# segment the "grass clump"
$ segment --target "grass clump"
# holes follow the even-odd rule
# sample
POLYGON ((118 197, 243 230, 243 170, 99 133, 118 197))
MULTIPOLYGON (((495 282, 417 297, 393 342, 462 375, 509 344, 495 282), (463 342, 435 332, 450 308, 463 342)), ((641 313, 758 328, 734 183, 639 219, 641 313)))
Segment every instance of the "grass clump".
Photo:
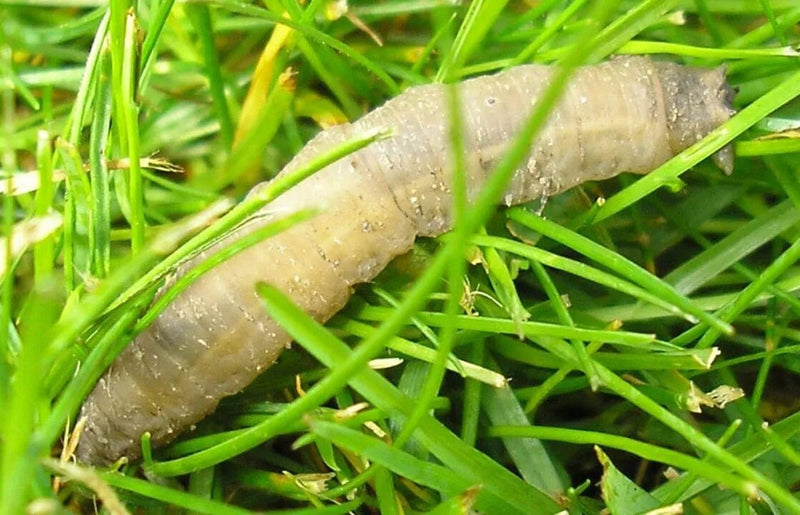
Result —
MULTIPOLYGON (((0 4, 0 184, 3 206, 0 402, 7 421, 0 428, 0 512, 92 510, 162 512, 170 506, 210 514, 282 508, 291 513, 406 512, 413 511, 521 513, 637 513, 679 504, 686 513, 800 513, 798 486, 800 303, 800 183, 798 179, 800 67, 797 58, 799 8, 794 1, 476 1, 469 4, 438 0, 359 2, 271 0, 259 5, 230 0, 199 3, 51 0, 0 4), (323 328, 268 285, 258 288, 269 312, 300 344, 242 394, 226 400, 197 430, 117 471, 86 468, 70 460, 75 415, 83 399, 126 343, 159 313, 152 294, 175 264, 335 156, 331 155, 233 208, 252 185, 276 173, 319 129, 357 117, 412 85, 456 80, 526 62, 561 63, 565 80, 571 68, 619 54, 646 54, 698 66, 726 65, 730 83, 738 89, 736 116, 715 133, 650 174, 579 187, 539 205, 497 210, 492 201, 503 188, 502 173, 473 207, 456 197, 457 229, 442 239, 423 241, 357 294, 345 311, 323 328), (704 158, 731 141, 736 153, 736 172, 727 178, 704 158), (387 370, 372 370, 371 359, 404 357, 387 370)), ((527 128, 532 135, 559 94, 557 80, 527 128)), ((374 133, 333 152, 345 153, 386 135, 374 133)), ((522 141, 498 168, 507 172, 525 148, 522 141)))

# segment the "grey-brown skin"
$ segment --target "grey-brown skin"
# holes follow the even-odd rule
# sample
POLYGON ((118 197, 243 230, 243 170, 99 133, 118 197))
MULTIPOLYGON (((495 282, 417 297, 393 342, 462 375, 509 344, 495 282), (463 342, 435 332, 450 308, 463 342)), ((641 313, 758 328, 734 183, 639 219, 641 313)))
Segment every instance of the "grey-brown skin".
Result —
MULTIPOLYGON (((140 435, 149 430, 155 446, 167 442, 215 409, 220 399, 240 391, 269 366, 291 342, 288 334, 267 316, 253 288, 260 280, 278 287, 318 321, 325 322, 345 305, 354 285, 372 280, 393 258, 411 249, 416 236, 438 236, 451 227, 451 156, 446 91, 440 84, 414 87, 354 122, 321 131, 280 173, 287 174, 352 137, 377 129, 391 128, 394 135, 337 161, 278 197, 230 235, 180 267, 177 276, 236 239, 266 223, 305 208, 322 209, 318 216, 240 253, 198 279, 127 347, 102 377, 83 405, 81 416, 88 420, 77 451, 79 460, 91 464, 107 464, 123 456, 134 459, 140 456, 140 435)), ((586 181, 610 178, 622 172, 647 173, 725 122, 732 114, 723 71, 692 68, 635 57, 624 57, 579 69, 533 145, 526 161, 516 172, 502 201, 508 206, 553 195, 586 181)), ((549 67, 528 64, 499 74, 467 80, 459 85, 466 150, 468 198, 475 198, 488 173, 510 147, 554 71, 549 67)), ((720 162, 724 170, 731 171, 731 154, 724 154, 720 162)))

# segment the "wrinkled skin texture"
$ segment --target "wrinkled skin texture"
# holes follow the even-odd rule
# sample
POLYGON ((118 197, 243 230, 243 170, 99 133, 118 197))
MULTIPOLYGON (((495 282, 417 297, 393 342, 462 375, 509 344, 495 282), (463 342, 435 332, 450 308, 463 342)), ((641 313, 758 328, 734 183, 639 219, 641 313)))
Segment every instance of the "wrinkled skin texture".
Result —
MULTIPOLYGON (((215 409, 220 399, 238 392, 274 362, 290 341, 289 335, 267 316, 253 288, 260 280, 278 287, 318 321, 325 322, 345 305, 354 285, 371 280, 396 256, 409 250, 417 236, 437 236, 451 228, 451 157, 446 89, 440 85, 415 87, 354 122, 320 132, 280 173, 287 174, 319 155, 368 130, 390 128, 394 135, 337 161, 278 197, 227 237, 180 267, 176 276, 238 238, 268 222, 305 208, 321 208, 321 214, 237 255, 201 277, 168 306, 156 321, 131 343, 100 380, 81 409, 88 421, 77 451, 81 462, 106 464, 122 456, 138 458, 140 434, 149 430, 155 445, 168 441, 215 409)), ((732 115, 723 71, 691 68, 629 56, 578 70, 511 182, 502 201, 509 205, 553 195, 583 182, 608 178, 623 172, 647 173, 727 120, 732 115)), ((466 150, 468 197, 474 199, 490 171, 514 140, 554 71, 551 67, 529 65, 495 75, 468 80, 458 85, 466 150)), ((718 164, 728 172, 732 166, 729 150, 717 155, 718 164)))

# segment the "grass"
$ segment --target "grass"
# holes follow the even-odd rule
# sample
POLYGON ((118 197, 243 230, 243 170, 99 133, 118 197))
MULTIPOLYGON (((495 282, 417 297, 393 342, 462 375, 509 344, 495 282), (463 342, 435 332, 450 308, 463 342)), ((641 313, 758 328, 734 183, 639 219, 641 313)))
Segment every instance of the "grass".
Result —
MULTIPOLYGON (((0 0, 0 186, 3 208, 0 392, 0 513, 110 511, 234 513, 273 509, 288 513, 465 513, 471 506, 485 513, 636 513, 680 503, 685 513, 800 513, 800 359, 800 231, 800 182, 797 163, 800 116, 799 6, 792 0, 482 1, 405 0, 339 3, 325 0, 199 3, 49 0, 36 2, 0 0), (216 413, 163 449, 146 450, 144 460, 112 471, 85 467, 71 461, 69 436, 82 401, 117 354, 158 315, 166 301, 151 304, 153 293, 174 265, 325 164, 389 134, 362 134, 239 204, 252 185, 274 174, 322 127, 355 118, 413 85, 452 81, 526 62, 561 63, 560 72, 477 201, 467 207, 460 174, 454 176, 456 227, 449 235, 419 242, 370 284, 359 287, 347 308, 323 328, 272 287, 259 286, 265 309, 290 332, 298 344, 243 393, 223 401, 216 413), (649 174, 583 185, 539 204, 499 210, 494 203, 575 66, 605 60, 613 53, 645 54, 696 66, 726 65, 738 114, 714 133, 649 174), (706 159, 729 142, 736 151, 735 172, 726 177, 706 159), (372 359, 403 357, 384 370, 370 368, 372 359)), ((231 246, 227 256, 314 213, 302 212, 231 246)), ((451 109, 453 149, 462 148, 463 129, 451 109)))

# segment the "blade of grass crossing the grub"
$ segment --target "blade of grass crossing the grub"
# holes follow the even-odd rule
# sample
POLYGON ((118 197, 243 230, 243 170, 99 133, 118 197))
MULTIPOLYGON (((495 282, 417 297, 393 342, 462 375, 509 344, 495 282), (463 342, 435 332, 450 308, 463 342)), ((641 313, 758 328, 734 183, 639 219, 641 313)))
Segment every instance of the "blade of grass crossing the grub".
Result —
POLYGON ((733 330, 730 325, 715 318, 697 307, 693 302, 676 291, 671 286, 644 270, 634 263, 623 257, 574 232, 568 231, 564 228, 520 208, 514 208, 507 211, 510 219, 544 235, 576 251, 618 273, 624 277, 628 277, 654 294, 670 302, 684 311, 718 329, 726 334, 732 334, 733 330))
POLYGON ((292 173, 283 175, 251 191, 247 198, 238 204, 214 224, 204 229, 171 254, 163 259, 134 283, 129 290, 108 308, 114 309, 129 298, 131 294, 139 291, 165 275, 181 261, 215 239, 227 233, 256 211, 296 184, 335 161, 388 136, 385 132, 376 132, 352 139, 313 159, 292 173))
POLYGON ((136 332, 142 331, 148 326, 159 316, 161 312, 196 280, 217 266, 243 251, 298 224, 313 218, 315 211, 298 211, 284 218, 277 219, 249 233, 213 255, 201 263, 189 270, 173 283, 150 307, 147 312, 137 323, 136 332))
MULTIPOLYGON (((445 321, 440 330, 437 354, 429 369, 424 385, 411 414, 394 441, 401 448, 411 437, 419 421, 428 411, 430 405, 434 400, 440 389, 448 361, 454 345, 456 331, 455 318, 458 313, 462 279, 466 271, 466 263, 464 259, 456 259, 448 270, 448 294, 444 309, 445 321)), ((469 233, 465 232, 465 217, 467 209, 467 193, 465 149, 461 103, 457 87, 451 85, 447 88, 449 135, 453 168, 452 177, 452 208, 454 224, 453 238, 457 240, 461 248, 466 248, 469 233)))
MULTIPOLYGON (((177 224, 172 230, 159 234, 145 247, 140 256, 135 257, 129 263, 113 272, 106 280, 102 282, 90 293, 81 300, 80 309, 72 310, 67 317, 63 315, 54 329, 51 346, 53 351, 58 352, 73 344, 78 336, 105 312, 114 301, 120 299, 122 295, 136 279, 152 268, 154 263, 159 261, 189 235, 197 231, 199 226, 208 224, 207 213, 201 213, 177 224)), ((214 214, 228 206, 226 202, 220 202, 210 211, 214 214)))
POLYGON ((662 186, 671 184, 683 173, 740 135, 767 115, 800 95, 800 73, 799 71, 743 109, 731 119, 694 145, 640 179, 634 184, 608 199, 584 221, 595 223, 605 219, 633 204, 662 186))

